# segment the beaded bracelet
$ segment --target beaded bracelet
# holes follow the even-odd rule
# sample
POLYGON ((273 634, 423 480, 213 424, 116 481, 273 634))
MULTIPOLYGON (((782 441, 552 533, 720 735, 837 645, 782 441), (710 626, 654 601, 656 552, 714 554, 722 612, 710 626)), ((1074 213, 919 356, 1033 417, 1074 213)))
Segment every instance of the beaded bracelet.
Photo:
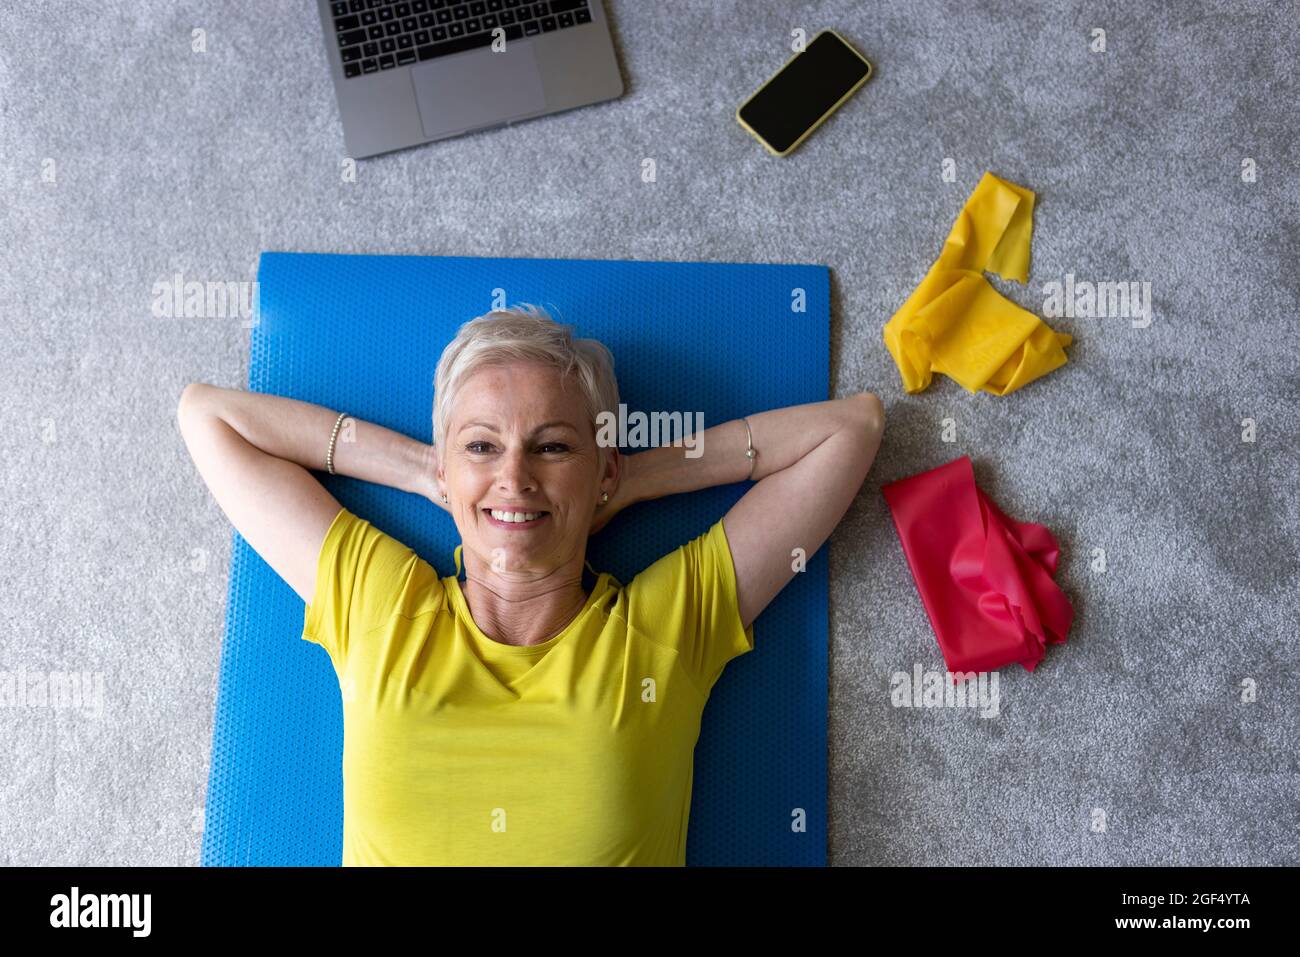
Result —
POLYGON ((341 412, 335 422, 328 447, 326 461, 327 471, 332 475, 336 474, 333 464, 333 454, 336 440, 340 425, 345 417, 346 413, 341 412))

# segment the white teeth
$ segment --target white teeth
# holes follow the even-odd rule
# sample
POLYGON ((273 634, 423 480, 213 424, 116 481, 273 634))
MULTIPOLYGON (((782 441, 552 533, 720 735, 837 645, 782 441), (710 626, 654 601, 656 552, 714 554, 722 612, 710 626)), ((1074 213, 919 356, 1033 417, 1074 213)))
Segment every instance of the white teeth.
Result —
POLYGON ((530 521, 537 518, 546 513, 538 512, 506 512, 493 509, 489 511, 492 517, 500 521, 516 523, 530 521))

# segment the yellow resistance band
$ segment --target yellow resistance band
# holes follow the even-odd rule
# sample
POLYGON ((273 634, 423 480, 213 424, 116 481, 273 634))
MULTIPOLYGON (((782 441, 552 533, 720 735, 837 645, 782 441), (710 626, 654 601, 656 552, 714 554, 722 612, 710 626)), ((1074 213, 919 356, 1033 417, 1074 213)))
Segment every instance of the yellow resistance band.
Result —
POLYGON ((884 340, 900 371, 906 393, 920 392, 929 386, 934 371, 948 376, 972 393, 981 390, 1002 396, 1067 363, 1063 347, 1073 342, 1070 334, 1056 333, 1039 318, 1000 295, 982 274, 985 269, 1005 278, 1025 283, 1028 274, 1034 193, 986 172, 956 219, 938 259, 921 283, 884 327, 884 340))

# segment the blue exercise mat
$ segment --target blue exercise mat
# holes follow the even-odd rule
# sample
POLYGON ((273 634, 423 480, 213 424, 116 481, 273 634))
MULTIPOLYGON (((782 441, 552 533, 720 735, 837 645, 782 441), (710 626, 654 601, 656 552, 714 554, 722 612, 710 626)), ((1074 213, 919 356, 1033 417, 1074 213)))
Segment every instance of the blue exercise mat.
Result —
MULTIPOLYGON (((462 323, 503 303, 535 302, 584 337, 601 339, 613 352, 621 396, 629 411, 702 411, 706 428, 755 412, 829 398, 829 270, 823 266, 267 253, 259 261, 260 302, 251 336, 249 390, 320 403, 430 443, 434 372, 439 355, 462 323)), ((339 865, 342 855, 342 702, 336 674, 322 649, 300 639, 304 606, 302 599, 235 532, 201 858, 203 866, 339 865)), ((828 565, 825 545, 755 622, 755 650, 728 664, 706 705, 696 755, 687 852, 688 865, 826 865, 827 848, 828 565)), ((632 505, 590 541, 588 561, 625 583, 658 558, 704 532, 751 486, 744 482, 632 505)), ((454 574, 453 550, 460 540, 451 517, 421 497, 321 471, 315 473, 344 506, 415 550, 443 576, 454 574)))

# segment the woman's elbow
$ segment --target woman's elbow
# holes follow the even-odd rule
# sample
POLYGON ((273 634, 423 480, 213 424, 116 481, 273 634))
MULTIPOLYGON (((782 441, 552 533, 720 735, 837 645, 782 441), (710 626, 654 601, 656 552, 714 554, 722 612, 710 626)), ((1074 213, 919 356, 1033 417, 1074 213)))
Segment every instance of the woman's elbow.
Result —
POLYGON ((200 405, 203 399, 204 393, 208 387, 205 383, 197 382, 190 382, 182 390, 177 403, 176 415, 182 427, 200 405))
POLYGON ((852 460, 845 474, 856 475, 859 488, 872 468, 881 443, 885 419, 884 406, 879 397, 872 392, 860 392, 845 400, 853 407, 845 430, 852 438, 847 453, 852 460))
POLYGON ((847 401, 852 405, 851 427, 854 431, 874 453, 879 444, 885 426, 885 410, 882 400, 875 393, 864 391, 850 396, 847 401))

